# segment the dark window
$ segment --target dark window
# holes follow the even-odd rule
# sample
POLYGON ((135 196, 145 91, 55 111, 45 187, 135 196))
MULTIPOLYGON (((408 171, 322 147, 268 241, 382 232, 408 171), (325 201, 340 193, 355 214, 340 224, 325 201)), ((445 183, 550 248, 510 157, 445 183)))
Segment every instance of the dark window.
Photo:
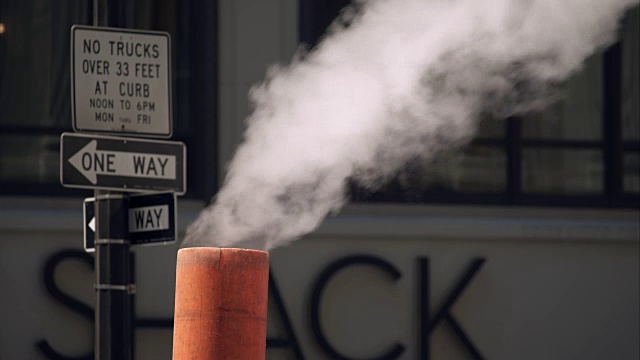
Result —
MULTIPOLYGON (((539 112, 508 119, 483 119, 474 140, 466 147, 443 155, 427 163, 410 162, 399 176, 381 190, 373 193, 353 186, 352 199, 356 201, 389 202, 500 204, 519 205, 621 207, 640 207, 640 167, 639 54, 640 41, 639 8, 635 7, 624 18, 620 34, 620 41, 587 60, 584 69, 563 84, 563 98, 539 112)), ((300 41, 310 46, 316 45, 327 27, 349 1, 339 0, 300 0, 300 41)))
MULTIPOLYGON (((61 195, 80 196, 91 192, 64 188, 59 183, 59 152, 60 134, 65 131, 72 131, 70 99, 70 27, 75 24, 92 25, 94 13, 93 1, 80 1, 66 0, 54 2, 39 0, 16 1, 0 0, 0 195, 61 195)), ((187 172, 188 188, 187 197, 209 199, 216 187, 215 162, 216 67, 217 49, 216 41, 217 1, 203 3, 192 1, 167 0, 161 1, 144 0, 126 1, 111 1, 98 4, 108 4, 108 12, 101 11, 100 15, 108 14, 108 26, 114 27, 166 31, 171 34, 172 60, 173 140, 184 141, 187 146, 187 172)))

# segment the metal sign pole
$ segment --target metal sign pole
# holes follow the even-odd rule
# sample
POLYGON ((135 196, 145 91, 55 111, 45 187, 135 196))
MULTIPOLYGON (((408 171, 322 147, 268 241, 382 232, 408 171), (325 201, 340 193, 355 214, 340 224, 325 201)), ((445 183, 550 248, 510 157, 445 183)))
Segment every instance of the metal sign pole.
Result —
MULTIPOLYGON (((95 239, 96 297, 95 320, 95 360, 128 360, 133 359, 133 306, 133 295, 135 291, 135 285, 131 285, 128 218, 129 197, 125 194, 101 190, 95 190, 95 239)), ((93 0, 94 11, 93 26, 108 25, 108 0, 93 0)))
POLYGON ((130 284, 131 277, 130 263, 128 217, 129 198, 126 194, 100 190, 95 190, 95 217, 96 221, 95 242, 96 282, 95 286, 96 294, 95 324, 96 328, 96 360, 124 360, 133 359, 133 337, 132 308, 135 285, 130 284))

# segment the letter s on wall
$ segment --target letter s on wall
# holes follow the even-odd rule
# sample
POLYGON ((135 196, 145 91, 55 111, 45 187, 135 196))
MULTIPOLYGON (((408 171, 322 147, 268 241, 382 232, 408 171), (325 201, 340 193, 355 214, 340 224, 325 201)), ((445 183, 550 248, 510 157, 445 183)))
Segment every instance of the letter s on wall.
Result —
MULTIPOLYGON (((57 266, 66 260, 73 259, 78 260, 85 263, 90 269, 94 270, 94 259, 83 250, 67 249, 55 253, 48 258, 45 264, 43 274, 43 280, 47 291, 54 299, 93 322, 94 320, 94 310, 87 305, 59 289, 55 281, 55 270, 57 266)), ((90 360, 94 359, 94 353, 92 352, 79 356, 74 357, 63 355, 53 349, 44 338, 36 343, 37 348, 48 358, 52 360, 90 360)))

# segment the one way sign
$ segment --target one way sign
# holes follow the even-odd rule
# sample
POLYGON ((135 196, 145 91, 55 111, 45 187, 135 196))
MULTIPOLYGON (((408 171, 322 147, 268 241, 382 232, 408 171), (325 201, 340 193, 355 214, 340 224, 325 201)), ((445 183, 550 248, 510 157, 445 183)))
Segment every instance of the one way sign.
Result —
MULTIPOLYGON (((160 193, 132 195, 129 198, 128 218, 129 238, 131 245, 148 244, 165 244, 175 242, 177 237, 177 231, 176 220, 177 214, 175 206, 175 194, 172 192, 160 193)), ((87 198, 84 202, 84 242, 86 251, 91 252, 95 250, 95 217, 94 198, 87 198)))
POLYGON ((61 169, 60 173, 62 186, 72 187, 126 191, 160 191, 171 190, 179 194, 184 194, 186 186, 186 148, 183 143, 177 142, 100 136, 69 133, 63 133, 61 139, 61 169))

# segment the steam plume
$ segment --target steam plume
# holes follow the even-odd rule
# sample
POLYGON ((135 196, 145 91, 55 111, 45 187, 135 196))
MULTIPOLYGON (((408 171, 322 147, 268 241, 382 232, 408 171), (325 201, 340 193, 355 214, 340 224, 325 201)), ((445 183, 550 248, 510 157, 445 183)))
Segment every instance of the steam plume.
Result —
POLYGON ((366 187, 376 188, 415 157, 429 159, 439 152, 464 144, 473 135, 479 115, 488 112, 500 117, 527 111, 543 106, 557 85, 580 68, 585 58, 614 40, 619 19, 626 9, 639 2, 634 0, 371 0, 358 2, 344 12, 340 20, 334 23, 319 45, 310 52, 301 51, 287 67, 272 67, 264 83, 252 89, 251 96, 255 109, 249 118, 244 140, 233 159, 221 191, 188 229, 184 246, 212 246, 269 249, 285 244, 315 229, 327 214, 337 210, 344 204, 347 180, 351 179, 366 187))

